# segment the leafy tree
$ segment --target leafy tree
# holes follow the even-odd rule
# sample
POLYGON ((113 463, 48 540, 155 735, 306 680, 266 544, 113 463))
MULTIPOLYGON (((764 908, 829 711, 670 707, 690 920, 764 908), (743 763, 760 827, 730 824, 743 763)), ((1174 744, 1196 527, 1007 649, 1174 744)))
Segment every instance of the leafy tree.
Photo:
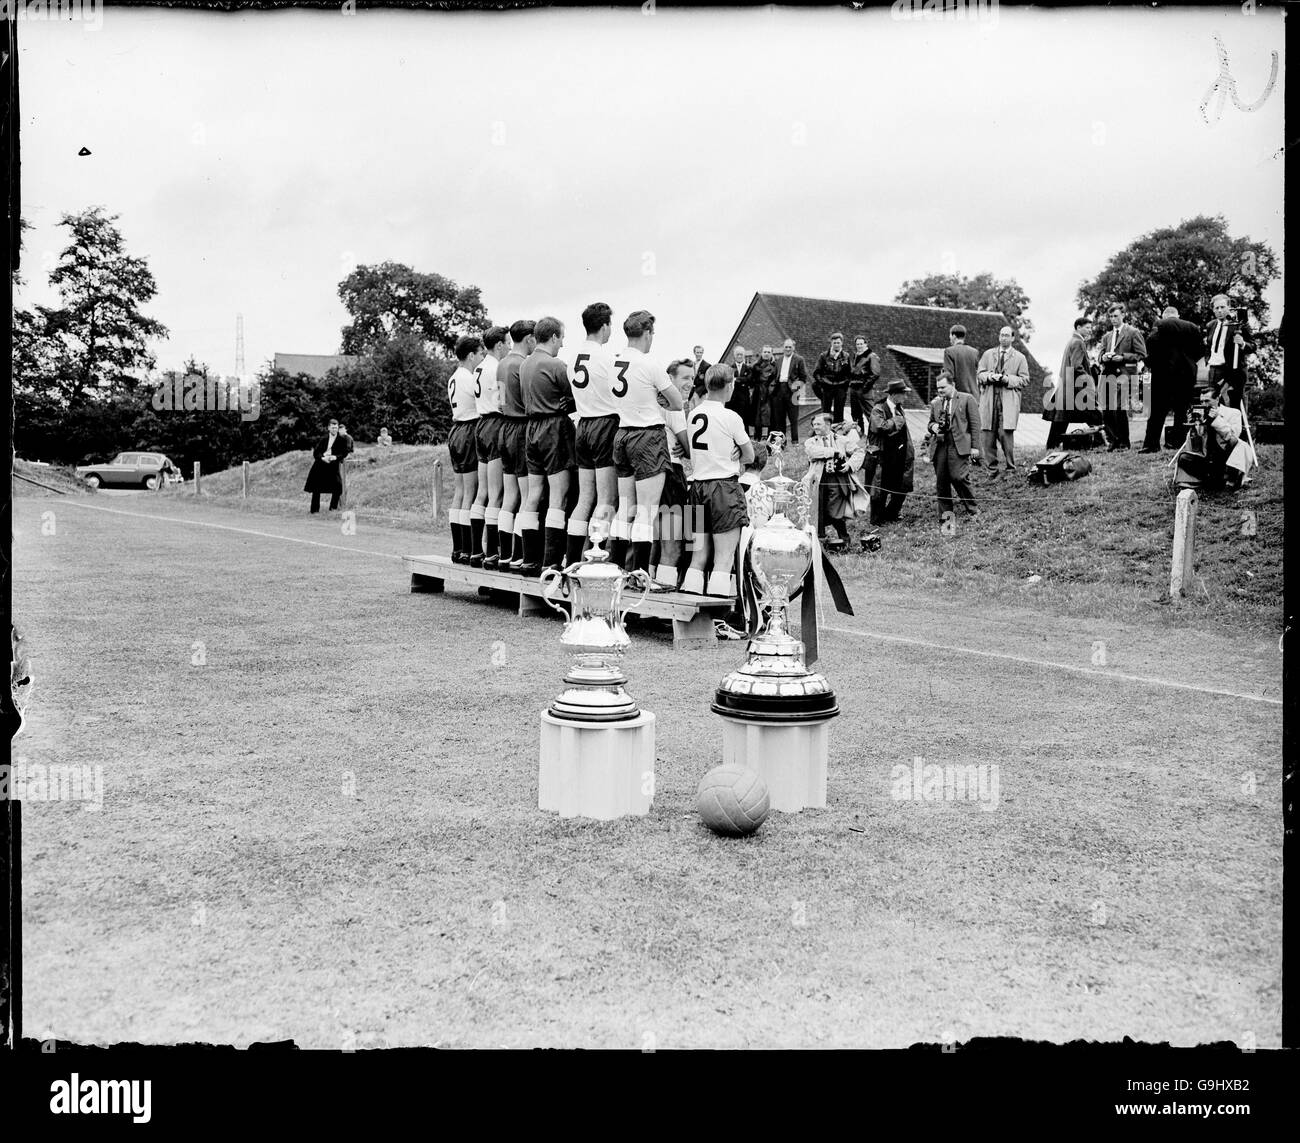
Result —
POLYGON ((70 408, 123 391, 132 391, 156 361, 148 346, 149 340, 167 335, 166 327, 143 313, 141 307, 153 299, 158 288, 145 260, 126 254, 116 215, 109 216, 98 206, 76 214, 64 214, 60 223, 72 235, 48 280, 58 289, 62 305, 57 308, 37 306, 41 336, 47 339, 53 371, 45 381, 70 408))
POLYGON ((342 354, 361 354, 377 348, 402 331, 416 334, 429 348, 451 356, 458 337, 471 332, 479 332, 491 324, 476 287, 462 287, 440 274, 419 272, 403 264, 388 262, 372 266, 359 266, 340 283, 338 293, 352 320, 342 328, 342 354))
POLYGON ((1145 234, 1111 257, 1097 277, 1079 286, 1077 300, 1082 312, 1098 314, 1114 301, 1124 303, 1130 320, 1145 330, 1154 327, 1166 305, 1178 307, 1181 317, 1203 326, 1213 318, 1211 300, 1218 293, 1228 294, 1233 307, 1245 306, 1256 332, 1267 329, 1269 308, 1262 295, 1278 274, 1276 255, 1265 243, 1230 236, 1224 217, 1197 216, 1174 227, 1165 227, 1145 234))
POLYGON ((348 369, 331 371, 325 382, 325 397, 331 414, 339 416, 356 438, 375 440, 380 427, 387 427, 395 439, 404 443, 431 443, 445 438, 450 427, 450 411, 446 397, 446 383, 455 365, 447 359, 427 352, 418 334, 402 330, 364 355, 361 361, 348 369))
POLYGON ((1003 314, 1019 340, 1028 343, 1034 330, 1033 322, 1025 315, 1031 301, 1014 278, 996 279, 991 273, 983 272, 969 278, 955 274, 934 274, 904 282, 893 299, 899 303, 976 310, 1003 314))

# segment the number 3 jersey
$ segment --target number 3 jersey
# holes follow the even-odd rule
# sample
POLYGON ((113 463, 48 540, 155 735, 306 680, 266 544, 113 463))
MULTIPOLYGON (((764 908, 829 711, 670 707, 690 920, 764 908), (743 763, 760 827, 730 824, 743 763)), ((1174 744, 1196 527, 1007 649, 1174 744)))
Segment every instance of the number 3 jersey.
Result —
POLYGON ((459 422, 477 419, 478 413, 475 391, 475 375, 463 366, 459 366, 454 372, 448 382, 448 399, 452 409, 453 421, 459 422))
POLYGON ((570 381, 577 412, 580 418, 593 418, 619 414, 620 404, 612 393, 613 371, 612 356, 606 346, 587 340, 579 346, 572 366, 570 381))
POLYGON ((614 355, 612 364, 613 370, 610 392, 615 400, 614 410, 620 414, 620 428, 645 428, 658 427, 664 424, 663 412, 658 403, 658 393, 674 387, 665 370, 640 350, 629 347, 614 355))
POLYGON ((499 360, 489 353, 475 371, 476 410, 480 416, 497 413, 499 408, 498 376, 499 360))
POLYGON ((748 441, 742 417, 719 402, 708 400, 697 406, 688 417, 687 434, 691 452, 692 479, 696 481, 738 477, 743 466, 738 454, 739 447, 748 441))

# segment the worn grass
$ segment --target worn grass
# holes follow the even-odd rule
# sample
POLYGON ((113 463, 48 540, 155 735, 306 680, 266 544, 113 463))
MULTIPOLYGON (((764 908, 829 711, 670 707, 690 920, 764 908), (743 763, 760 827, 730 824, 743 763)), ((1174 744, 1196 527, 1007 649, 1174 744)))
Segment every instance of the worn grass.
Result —
MULTIPOLYGON (((832 726, 828 808, 773 817, 747 841, 714 838, 693 815, 693 789, 720 754, 720 729, 707 708, 714 686, 742 655, 736 644, 684 655, 653 629, 638 629, 627 664, 631 693, 657 716, 657 796, 650 816, 605 824, 560 820, 535 808, 539 713, 560 687, 559 622, 527 619, 464 591, 412 596, 395 559, 410 538, 364 525, 344 540, 330 521, 260 519, 175 499, 165 513, 309 539, 306 544, 75 508, 53 497, 17 503, 14 601, 34 679, 28 729, 15 748, 28 761, 103 766, 103 811, 35 802, 24 805, 24 1001, 28 1033, 82 1041, 295 1040, 304 1046, 888 1046, 990 1034, 1056 1039, 1280 1042, 1281 920, 1280 707, 826 632, 822 663, 844 710, 832 726), (920 756, 935 764, 997 764, 999 808, 894 799, 891 769, 920 756), (47 503, 56 507, 57 531, 41 533, 47 503)), ((1099 622, 1074 640, 1054 615, 988 600, 967 609, 929 586, 880 593, 842 625, 1033 656, 1086 656, 1091 635, 1105 634, 1117 660, 1142 655, 1192 683, 1238 654, 1242 677, 1273 679, 1278 663, 1243 635, 1099 622)), ((138 495, 112 504, 152 512, 167 498, 138 495)))

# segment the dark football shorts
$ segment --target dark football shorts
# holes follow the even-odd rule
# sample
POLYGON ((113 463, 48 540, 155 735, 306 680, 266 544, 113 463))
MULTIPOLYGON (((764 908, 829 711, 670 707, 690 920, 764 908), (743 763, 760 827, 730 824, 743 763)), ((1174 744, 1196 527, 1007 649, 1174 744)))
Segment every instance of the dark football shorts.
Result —
POLYGON ((532 475, 552 475, 575 466, 574 445, 574 425, 567 414, 555 414, 528 419, 526 456, 528 473, 532 475))
POLYGON ((666 472, 672 466, 664 425, 652 427, 624 427, 619 429, 614 441, 614 463, 618 477, 644 480, 666 472))
POLYGON ((453 423, 448 440, 449 451, 453 473, 462 474, 477 471, 476 431, 478 419, 466 421, 458 421, 453 423))
POLYGON ((682 467, 676 464, 671 464, 666 474, 664 486, 660 501, 661 506, 672 507, 686 507, 689 502, 689 488, 682 467))
POLYGON ((614 467, 614 443, 619 427, 619 415, 615 413, 599 417, 580 417, 577 427, 575 445, 577 467, 586 469, 614 467))
POLYGON ((502 462, 503 473, 518 477, 526 477, 528 473, 526 454, 526 443, 528 422, 526 418, 516 418, 501 414, 499 429, 497 454, 502 462))
POLYGON ((722 534, 745 526, 750 522, 743 487, 735 477, 715 479, 707 479, 693 482, 690 488, 692 505, 702 508, 702 527, 710 534, 722 534))
POLYGON ((481 414, 477 422, 476 441, 477 461, 481 464, 500 459, 499 440, 501 416, 497 413, 481 414))

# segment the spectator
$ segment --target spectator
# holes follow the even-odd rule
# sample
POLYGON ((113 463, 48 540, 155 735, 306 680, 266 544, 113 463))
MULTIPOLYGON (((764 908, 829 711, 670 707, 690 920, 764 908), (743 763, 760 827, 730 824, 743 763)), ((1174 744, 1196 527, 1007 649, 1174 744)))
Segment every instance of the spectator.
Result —
POLYGON ((1233 408, 1243 409, 1246 379, 1246 360, 1257 348, 1245 337, 1246 327, 1229 320, 1229 300, 1226 295, 1220 294, 1211 299, 1215 320, 1208 325, 1206 340, 1211 387, 1217 398, 1233 408))
POLYGON ((381 428, 377 440, 378 445, 386 447, 391 446, 393 442, 386 426, 381 428))
POLYGON ((1012 346, 1014 335, 1010 326, 1003 326, 999 335, 999 345, 986 351, 980 359, 977 377, 981 391, 979 405, 990 478, 996 480, 998 476, 998 444, 1002 447, 1008 476, 1015 473, 1014 436, 1021 400, 1020 391, 1030 379, 1027 358, 1012 346))
POLYGON ((1112 330, 1103 337, 1099 359, 1101 368, 1100 401, 1103 428, 1108 442, 1108 451, 1127 450, 1130 446, 1128 412, 1129 390, 1128 377, 1136 373, 1138 365, 1146 357, 1146 346, 1143 336, 1139 330, 1125 322, 1123 305, 1116 303, 1110 307, 1109 316, 1112 330))
POLYGON ((843 350, 843 334, 837 330, 831 337, 829 350, 821 354, 813 373, 813 391, 820 398, 822 411, 830 413, 834 423, 844 420, 844 410, 848 391, 850 372, 849 356, 843 350))
MULTIPOLYGON (((1096 369, 1088 355, 1086 343, 1091 336, 1092 326, 1087 316, 1075 319, 1073 334, 1063 353, 1056 386, 1044 399, 1043 418, 1051 422, 1046 446, 1049 451, 1058 447, 1063 440, 1067 427, 1075 422, 1093 425, 1101 425, 1101 414, 1097 407, 1096 388, 1096 369)), ((1047 386, 1049 379, 1045 375, 1043 384, 1047 386)))
POLYGON ((974 396, 956 389, 953 378, 943 373, 937 380, 938 394, 931 403, 927 437, 928 455, 935 468, 937 496, 941 514, 941 523, 952 518, 954 505, 952 494, 954 488, 969 516, 978 517, 980 512, 969 484, 969 457, 979 451, 975 446, 980 424, 979 408, 974 396))
POLYGON ((733 385, 732 394, 725 404, 727 408, 737 413, 746 425, 751 424, 750 393, 748 379, 747 352, 743 346, 737 345, 733 351, 733 362, 731 367, 733 376, 733 385))
POLYGON ((690 395, 694 397, 697 401, 705 396, 707 391, 705 379, 708 369, 712 366, 703 358, 703 347, 697 344, 693 349, 692 377, 693 383, 690 395))
POLYGON ((317 514, 320 510, 320 498, 322 493, 330 493, 329 511, 338 510, 342 489, 339 473, 339 462, 347 453, 347 447, 339 432, 338 419, 330 418, 326 437, 319 439, 313 448, 313 462, 304 486, 304 491, 311 494, 310 513, 317 514))
POLYGON ((850 416, 856 428, 862 433, 866 433, 872 401, 872 390, 880 375, 879 357, 872 351, 866 338, 859 334, 855 339, 853 353, 850 358, 849 399, 850 416))
POLYGON ((818 526, 826 537, 825 543, 828 551, 843 551, 848 542, 847 519, 870 509, 869 495, 858 476, 865 454, 862 438, 854 425, 847 421, 833 426, 829 414, 819 413, 813 419, 812 426, 814 434, 807 442, 805 451, 810 463, 806 479, 818 485, 818 526))
POLYGON ((1197 363, 1205 354, 1205 345, 1201 330, 1194 323, 1181 319, 1175 306, 1166 306, 1158 323, 1147 342, 1150 379, 1149 415, 1142 453, 1159 452, 1166 416, 1172 408, 1173 422, 1170 434, 1173 447, 1177 447, 1185 437, 1188 411, 1194 394, 1197 372, 1197 363))
POLYGON ((913 489, 914 450, 901 401, 908 388, 903 381, 897 380, 889 384, 885 399, 873 406, 869 416, 871 442, 878 448, 878 462, 871 489, 871 524, 878 525, 898 521, 907 494, 913 489))
POLYGON ((944 351, 943 364, 943 372, 953 380, 956 389, 967 393, 978 400, 980 394, 977 379, 978 365, 980 356, 977 350, 966 344, 967 331, 963 324, 955 324, 949 330, 950 346, 944 351))
POLYGON ((788 337, 783 344, 783 354, 778 363, 778 375, 772 391, 770 430, 786 433, 789 424, 788 438, 791 443, 799 443, 799 415, 795 402, 808 382, 808 377, 804 358, 795 352, 796 342, 788 337))
POLYGON ((762 347, 759 360, 750 371, 753 399, 753 421, 754 429, 750 439, 761 440, 767 436, 772 419, 771 407, 779 372, 770 344, 762 347))

